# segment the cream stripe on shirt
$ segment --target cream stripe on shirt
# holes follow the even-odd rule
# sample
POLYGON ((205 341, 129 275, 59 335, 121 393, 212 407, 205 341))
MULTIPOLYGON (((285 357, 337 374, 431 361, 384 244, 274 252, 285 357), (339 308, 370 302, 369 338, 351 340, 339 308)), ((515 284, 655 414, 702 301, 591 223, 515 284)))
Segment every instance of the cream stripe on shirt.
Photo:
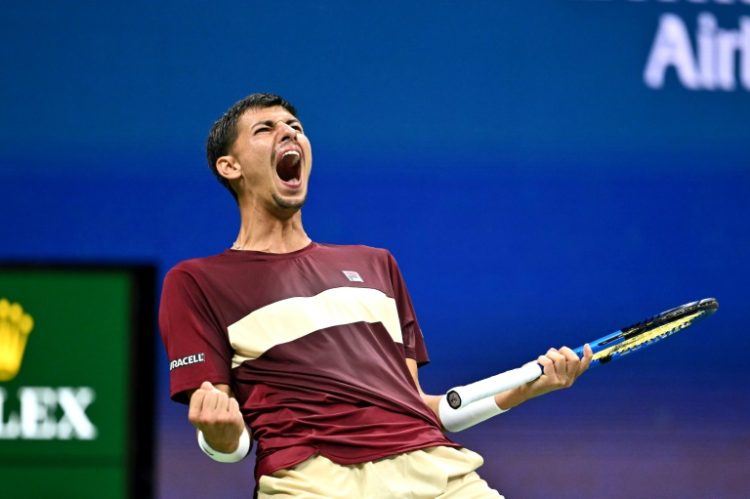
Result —
POLYGON ((235 351, 233 359, 233 368, 245 361, 256 359, 272 347, 295 340, 325 328, 359 322, 382 323, 395 343, 403 343, 401 327, 395 300, 377 289, 354 287, 339 287, 326 290, 314 296, 288 298, 259 308, 228 327, 229 340, 235 351))

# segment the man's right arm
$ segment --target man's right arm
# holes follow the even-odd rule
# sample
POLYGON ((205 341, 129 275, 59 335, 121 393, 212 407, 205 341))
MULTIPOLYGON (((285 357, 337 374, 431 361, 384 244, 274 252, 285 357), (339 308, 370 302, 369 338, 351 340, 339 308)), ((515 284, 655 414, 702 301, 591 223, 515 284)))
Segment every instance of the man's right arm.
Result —
POLYGON ((188 419, 195 428, 202 433, 206 443, 215 451, 226 454, 230 454, 238 450, 243 432, 247 431, 237 400, 233 395, 229 386, 225 384, 214 385, 206 381, 189 395, 189 406, 188 419))
POLYGON ((202 287, 195 275, 201 275, 190 270, 197 265, 193 262, 192 266, 180 264, 168 272, 164 280, 159 315, 160 328, 170 365, 170 394, 174 400, 189 403, 188 419, 198 431, 198 441, 201 448, 212 459, 223 462, 235 462, 245 457, 250 446, 249 433, 245 426, 239 405, 230 388, 232 350, 221 322, 218 318, 218 299, 211 294, 211 285, 204 282, 202 287))

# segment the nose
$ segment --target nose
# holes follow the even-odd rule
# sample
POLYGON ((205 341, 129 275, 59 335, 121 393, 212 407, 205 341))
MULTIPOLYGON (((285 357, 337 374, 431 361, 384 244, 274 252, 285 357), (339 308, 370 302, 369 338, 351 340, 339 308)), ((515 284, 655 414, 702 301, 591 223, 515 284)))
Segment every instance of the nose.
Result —
POLYGON ((292 139, 296 140, 299 132, 294 128, 288 124, 280 121, 276 123, 280 128, 279 132, 281 136, 281 141, 292 139))

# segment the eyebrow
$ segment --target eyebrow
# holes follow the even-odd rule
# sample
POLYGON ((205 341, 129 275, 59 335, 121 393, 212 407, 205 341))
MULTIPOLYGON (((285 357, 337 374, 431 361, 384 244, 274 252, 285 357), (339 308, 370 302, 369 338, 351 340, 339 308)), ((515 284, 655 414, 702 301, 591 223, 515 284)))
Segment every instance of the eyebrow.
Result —
POLYGON ((283 120, 278 120, 274 121, 270 119, 258 122, 252 125, 250 129, 253 129, 260 125, 268 126, 272 128, 280 121, 284 121, 288 125, 296 123, 301 125, 301 123, 297 118, 292 118, 285 121, 283 120))

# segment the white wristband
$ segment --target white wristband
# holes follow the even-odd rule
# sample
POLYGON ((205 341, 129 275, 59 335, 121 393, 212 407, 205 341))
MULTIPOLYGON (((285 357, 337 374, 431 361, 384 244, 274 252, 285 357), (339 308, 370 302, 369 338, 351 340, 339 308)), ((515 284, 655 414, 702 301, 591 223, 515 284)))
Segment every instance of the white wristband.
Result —
POLYGON ((251 445, 249 433, 245 427, 239 439, 239 444, 236 450, 231 453, 222 453, 215 450, 207 443, 203 434, 199 429, 198 434, 198 440, 199 446, 204 453, 212 459, 218 462, 227 463, 233 463, 238 462, 247 456, 251 445))
POLYGON ((503 410, 496 404, 494 396, 487 397, 468 404, 457 409, 453 409, 447 401, 446 396, 442 396, 439 403, 439 416, 442 424, 445 429, 450 432, 459 432, 495 416, 505 412, 510 409, 503 410))

